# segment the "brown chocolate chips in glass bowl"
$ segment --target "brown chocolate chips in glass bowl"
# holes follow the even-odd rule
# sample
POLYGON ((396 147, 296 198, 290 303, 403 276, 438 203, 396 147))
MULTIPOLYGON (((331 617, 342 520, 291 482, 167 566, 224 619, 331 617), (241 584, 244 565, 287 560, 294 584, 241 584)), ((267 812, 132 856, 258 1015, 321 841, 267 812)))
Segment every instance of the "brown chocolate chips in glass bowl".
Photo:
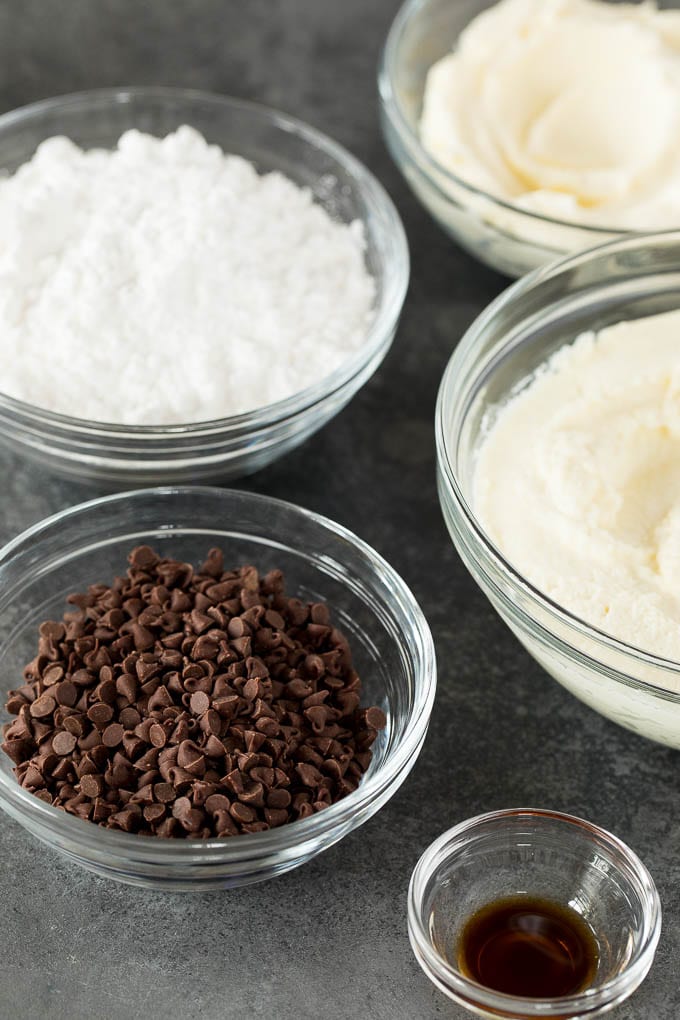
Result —
MULTIPOLYGON (((432 637, 420 607, 403 579, 375 550, 338 523, 303 508, 266 496, 224 488, 171 486, 107 496, 77 505, 35 524, 0 550, 0 679, 3 692, 19 684, 24 664, 35 657, 38 628, 43 620, 62 620, 68 592, 86 592, 93 579, 109 579, 119 572, 131 548, 146 543, 165 558, 198 564, 212 545, 222 548, 226 564, 256 563, 263 576, 276 567, 284 572, 291 590, 306 605, 325 603, 332 608, 333 621, 350 640, 355 669, 361 674, 365 705, 379 705, 388 720, 371 747, 371 762, 354 792, 305 818, 238 838, 162 838, 99 825, 51 805, 17 782, 12 759, 0 752, 0 811, 66 860, 108 878, 145 887, 189 892, 231 888, 267 880, 302 865, 358 830, 390 800, 413 768, 425 739, 436 688, 436 664, 432 637)), ((155 792, 158 804, 175 793, 172 784, 155 792)), ((54 661, 51 686, 65 679, 54 661)), ((0 722, 16 720, 0 707, 0 722)), ((107 719, 102 730, 116 720, 125 728, 125 719, 107 719)), ((94 784, 85 779, 85 790, 95 790, 94 784)), ((150 744, 161 735, 154 729, 150 744)))
POLYGON ((45 802, 108 828, 164 837, 216 838, 264 831, 319 812, 355 790, 371 759, 371 745, 386 722, 381 708, 360 708, 361 682, 353 667, 348 640, 331 622, 328 606, 287 597, 282 571, 272 569, 262 578, 252 565, 225 572, 222 552, 215 547, 197 572, 189 564, 159 556, 147 545, 131 551, 127 575, 68 598, 74 607, 61 622, 47 621, 40 626, 38 653, 24 669, 24 685, 10 693, 6 709, 18 718, 4 728, 3 750, 11 757, 20 784, 45 802))

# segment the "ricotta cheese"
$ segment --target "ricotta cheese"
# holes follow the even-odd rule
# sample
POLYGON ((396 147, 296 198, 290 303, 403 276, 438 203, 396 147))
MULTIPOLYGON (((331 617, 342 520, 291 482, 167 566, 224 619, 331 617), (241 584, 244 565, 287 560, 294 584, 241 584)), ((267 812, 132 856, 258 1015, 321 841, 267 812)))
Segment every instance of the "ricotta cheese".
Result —
POLYGON ((598 334, 586 333, 556 353, 514 398, 498 410, 481 444, 475 464, 473 502, 478 519, 502 554, 529 582, 575 616, 609 634, 654 655, 680 662, 680 310, 609 326, 598 334))

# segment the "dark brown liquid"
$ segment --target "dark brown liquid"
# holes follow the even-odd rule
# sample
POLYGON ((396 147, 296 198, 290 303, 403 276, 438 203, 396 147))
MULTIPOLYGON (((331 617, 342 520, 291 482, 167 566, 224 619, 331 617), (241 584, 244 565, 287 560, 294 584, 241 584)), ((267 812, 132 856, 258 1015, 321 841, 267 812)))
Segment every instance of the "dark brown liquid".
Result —
POLYGON ((515 896, 492 902, 473 915, 464 927, 458 948, 458 965, 464 975, 489 988, 503 993, 530 998, 550 998, 579 993, 591 984, 597 968, 598 952, 596 940, 589 926, 573 909, 528 896, 515 896))

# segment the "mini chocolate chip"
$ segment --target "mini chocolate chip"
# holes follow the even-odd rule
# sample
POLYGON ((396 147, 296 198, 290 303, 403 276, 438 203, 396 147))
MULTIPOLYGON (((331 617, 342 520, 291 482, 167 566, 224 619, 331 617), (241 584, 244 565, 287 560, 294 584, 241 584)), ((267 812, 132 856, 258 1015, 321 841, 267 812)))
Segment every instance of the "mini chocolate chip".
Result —
POLYGON ((102 702, 97 702, 88 709, 87 716, 90 721, 100 730, 104 729, 113 717, 114 714, 112 706, 102 702))
POLYGON ((202 730, 207 734, 217 736, 222 732, 222 719, 218 712, 211 708, 202 715, 200 725, 202 730))
POLYGON ((166 809, 164 805, 159 803, 145 805, 143 809, 143 815, 146 821, 152 824, 154 824, 165 818, 166 814, 166 809))
POLYGON ((297 700, 301 700, 313 693, 313 689, 311 685, 300 677, 296 677, 287 684, 285 690, 287 697, 297 700))
POLYGON ((252 639, 248 636, 244 636, 234 639, 230 642, 232 649, 244 658, 250 654, 252 645, 252 639))
POLYGON ((258 696, 260 692, 260 684, 258 678, 249 678, 244 685, 242 689, 243 696, 248 701, 254 701, 258 696))
POLYGON ((57 621, 45 621, 39 625, 39 633, 41 637, 47 638, 55 643, 59 642, 64 638, 65 632, 64 624, 57 621))
POLYGON ((203 810, 193 808, 191 800, 187 797, 180 797, 173 803, 172 814, 188 832, 192 833, 197 831, 201 826, 205 817, 203 810))
POLYGON ((277 809, 286 808, 291 804, 291 794, 286 790, 282 788, 269 790, 266 797, 266 802, 268 807, 277 809))
MULTIPOLYGON (((160 668, 159 663, 154 659, 150 660, 143 658, 139 658, 135 664, 135 671, 137 679, 144 685, 143 687, 147 692, 157 686, 155 683, 152 688, 148 687, 149 682, 158 675, 160 668)), ((143 653, 146 655, 149 653, 143 653)))
POLYGON ((41 772, 32 763, 27 763, 28 766, 25 771, 22 778, 22 785, 26 788, 38 789, 44 787, 44 780, 41 772))
POLYGON ((141 717, 139 712, 136 708, 129 706, 121 710, 119 717, 119 722, 124 726, 126 730, 133 730, 138 726, 141 721, 141 717))
POLYGON ((359 705, 360 700, 358 693, 351 691, 339 691, 337 698, 337 702, 341 717, 350 716, 355 712, 359 705))
POLYGON ((148 704, 148 711, 156 711, 173 705, 174 703, 172 696, 165 686, 161 685, 154 692, 149 699, 148 704))
POLYGON ((56 707, 56 702, 50 695, 44 694, 32 703, 30 707, 30 715, 35 718, 43 718, 52 714, 56 707))
POLYGON ((253 752, 258 750, 263 744, 267 738, 265 734, 261 732, 253 730, 247 730, 244 734, 246 748, 248 752, 253 752))
MULTIPOLYGON (((168 768, 167 773, 168 781, 172 782, 176 792, 182 793, 190 787, 195 779, 196 775, 179 766, 175 765, 168 768)), ((161 768, 161 775, 163 775, 163 771, 161 768)))
POLYGON ((296 771, 302 782, 305 786, 312 787, 318 787, 323 778, 320 772, 312 765, 304 763, 299 763, 296 767, 296 771))
POLYGON ((116 689, 117 693, 132 703, 135 699, 138 686, 137 677, 130 673, 123 673, 116 679, 116 689))
POLYGON ((42 675, 43 683, 47 686, 51 686, 59 682, 64 677, 64 670, 62 666, 57 663, 46 668, 42 675))
POLYGON ((124 729, 119 723, 112 723, 104 729, 102 736, 102 741, 106 747, 114 747, 121 743, 124 735, 124 729))
POLYGON ((100 797, 104 788, 104 782, 103 777, 97 774, 86 774, 80 778, 80 789, 88 798, 95 799, 100 797))
POLYGON ((54 753, 60 756, 68 755, 72 752, 76 745, 77 739, 75 735, 67 731, 60 731, 52 738, 52 746, 54 753))
POLYGON ((144 741, 134 735, 134 733, 129 730, 125 732, 123 739, 123 749, 128 758, 132 760, 137 759, 145 749, 146 745, 144 741))
POLYGON ((72 763, 68 757, 63 757, 56 766, 52 769, 52 778, 60 782, 67 780, 73 773, 72 763))
POLYGON ((156 835, 161 838, 169 838, 177 835, 177 832, 180 827, 176 819, 172 817, 166 817, 157 828, 155 832, 156 835))
POLYGON ((154 646, 155 639, 153 633, 147 627, 135 622, 130 629, 136 650, 144 651, 154 646))
POLYGON ((255 809, 236 800, 230 807, 229 812, 234 820, 242 824, 246 824, 254 821, 257 817, 255 809))
POLYGON ((171 783, 158 783, 153 786, 153 792, 156 800, 162 803, 166 803, 174 801, 176 797, 175 789, 171 783))
POLYGON ((97 823, 101 823, 106 820, 109 816, 115 812, 115 807, 98 797, 94 802, 92 816, 92 820, 97 823))
MULTIPOLYGON (((213 636, 212 631, 199 637, 195 643, 192 650, 192 655, 195 660, 203 659, 207 660, 211 660, 215 658, 219 650, 219 643, 213 636)), ((211 623, 213 622, 211 617, 211 623)))
POLYGON ((200 635, 214 624, 213 618, 204 613, 194 608, 190 614, 190 620, 193 631, 196 635, 200 635))
POLYGON ((100 683, 96 689, 96 694, 100 702, 103 702, 112 706, 116 704, 117 696, 117 690, 115 682, 111 680, 107 680, 100 683))
POLYGON ((330 615, 328 607, 322 603, 315 603, 310 606, 310 618, 314 624, 320 624, 324 626, 328 626, 330 619, 330 615))
MULTIPOLYGON (((101 743, 101 733, 95 728, 91 729, 90 732, 85 732, 85 727, 83 723, 83 735, 78 737, 78 746, 83 751, 89 751, 91 750, 101 743)), ((72 727, 69 728, 66 724, 70 722, 70 718, 64 721, 64 726, 71 731, 72 727)))
POLYGON ((217 547, 212 547, 209 551, 205 560, 200 569, 201 574, 207 574, 215 578, 219 578, 224 570, 224 564, 223 553, 221 549, 217 547))
POLYGON ((222 794, 216 793, 205 799, 205 808, 208 812, 213 813, 220 811, 229 811, 231 804, 229 798, 222 794))
POLYGON ((6 736, 2 745, 2 749, 16 765, 24 761, 26 757, 30 755, 33 745, 32 741, 21 739, 7 739, 6 736))
POLYGON ((272 609, 266 611, 264 618, 269 626, 270 627, 277 630, 283 630, 285 627, 285 621, 282 615, 278 612, 272 609))
POLYGON ((192 694, 190 700, 190 707, 194 715, 200 716, 210 708, 210 699, 207 693, 202 691, 198 691, 192 694))
POLYGON ((71 679, 78 687, 92 687, 96 681, 96 677, 90 670, 83 668, 79 668, 71 672, 71 679))
POLYGON ((70 681, 66 680, 55 685, 54 690, 54 696, 58 704, 64 706, 73 707, 78 699, 79 693, 77 687, 70 681))
POLYGON ((264 809, 264 814, 266 821, 270 827, 277 827, 286 823, 289 819, 288 811, 281 808, 272 808, 268 807, 264 809))
POLYGON ((10 714, 14 715, 18 714, 22 707, 28 704, 21 695, 10 693, 5 707, 10 714))
POLYGON ((226 750, 222 741, 217 737, 211 734, 210 733, 204 747, 205 754, 211 758, 220 758, 224 757, 226 750))
MULTIPOLYGON (((133 804, 142 806, 154 802, 153 791, 151 786, 140 787, 133 792, 127 800, 127 804, 133 804)), ((121 791, 121 800, 128 797, 129 790, 121 791)))
POLYGON ((32 729, 34 740, 39 744, 43 743, 44 741, 48 739, 52 732, 52 726, 46 722, 42 722, 35 720, 32 725, 32 729))
POLYGON ((380 708, 374 706, 365 710, 364 717, 366 725, 374 729, 379 730, 385 728, 387 721, 385 714, 380 708))
POLYGON ((81 737, 85 731, 85 724, 82 716, 75 714, 77 715, 68 715, 63 718, 61 724, 68 732, 72 733, 77 737, 81 737))
POLYGON ((124 809, 109 816, 108 823, 110 827, 119 828, 127 832, 133 831, 138 817, 129 807, 124 809))
POLYGON ((141 545, 134 548, 128 555, 128 560, 132 568, 143 570, 149 570, 158 563, 159 557, 152 548, 147 545, 141 545))
POLYGON ((128 763, 120 762, 113 765, 111 769, 110 781, 110 785, 117 788, 126 787, 133 782, 133 767, 128 763))
POLYGON ((167 735, 164 727, 157 723, 154 723, 149 730, 149 741, 156 747, 161 748, 165 746, 167 739, 167 735))
POLYGON ((328 718, 328 708, 323 705, 316 705, 305 709, 304 714, 306 718, 310 723, 315 733, 321 733, 323 730, 328 718))
POLYGON ((256 725, 256 729, 267 737, 274 737, 278 734, 280 727, 278 722, 274 719, 266 717, 262 717, 257 720, 256 725))

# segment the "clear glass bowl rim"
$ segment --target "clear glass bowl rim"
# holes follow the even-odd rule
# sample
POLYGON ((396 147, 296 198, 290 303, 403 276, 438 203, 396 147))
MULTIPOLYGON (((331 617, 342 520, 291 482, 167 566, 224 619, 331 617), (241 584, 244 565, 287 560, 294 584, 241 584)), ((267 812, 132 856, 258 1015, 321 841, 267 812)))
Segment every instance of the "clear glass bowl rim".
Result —
POLYGON ((123 106, 137 99, 186 101, 248 113, 266 120, 273 126, 298 137, 330 158, 355 179, 364 199, 383 226, 384 233, 398 254, 388 260, 382 300, 378 305, 361 349, 323 379, 286 398, 245 413, 212 420, 168 425, 128 425, 83 419, 47 410, 0 392, 0 409, 12 411, 34 421, 68 428, 74 432, 118 438, 155 439, 162 437, 203 437, 232 431, 265 429, 308 410, 347 384, 380 350, 395 329, 407 291, 410 273, 410 256, 405 232, 399 213, 384 187, 365 165, 332 138, 303 121, 263 104, 200 90, 158 86, 120 86, 65 94, 25 105, 0 115, 0 147, 3 129, 48 113, 83 106, 123 106))
POLYGON ((348 529, 321 515, 286 501, 241 490, 202 486, 166 486, 128 491, 96 498, 65 509, 36 523, 0 549, 0 570, 22 546, 35 542, 45 533, 95 508, 110 506, 113 514, 117 504, 155 495, 162 497, 175 494, 232 493, 253 503, 286 509, 319 525, 352 546, 366 558, 372 571, 389 582, 394 599, 412 625, 406 642, 423 688, 401 741, 374 775, 363 780, 356 791, 319 813, 271 830, 223 839, 202 840, 183 838, 165 840, 154 837, 109 830, 48 805, 0 771, 0 801, 8 801, 16 811, 53 835, 79 841, 100 852, 109 851, 117 856, 131 855, 136 860, 158 865, 185 864, 197 859, 204 864, 250 862, 275 853, 294 851, 297 847, 345 825, 380 794, 391 786, 418 750, 427 730, 436 690, 436 660, 433 640, 427 621, 413 594, 397 572, 370 546, 348 529))
MULTIPOLYGON (((435 436, 440 483, 453 500, 459 521, 477 545, 481 546, 503 576, 505 581, 539 607, 547 616, 577 632, 596 644, 645 664, 662 668, 673 673, 680 673, 680 663, 654 655, 603 632, 565 609, 530 583, 504 556, 485 531, 464 495, 453 465, 451 447, 458 437, 448 437, 445 423, 452 404, 458 400, 457 376, 461 362, 473 351, 478 338, 507 306, 522 300, 523 296, 536 285, 552 277, 569 273, 594 258, 640 251, 657 242, 672 242, 678 246, 678 260, 680 264, 680 229, 620 238, 553 261, 527 274, 508 287, 483 310, 466 331, 449 359, 440 383, 435 410, 435 436)), ((565 648, 569 656, 581 658, 589 667, 605 671, 618 681, 636 689, 653 692, 654 696, 673 702, 680 702, 680 694, 640 679, 622 674, 602 664, 577 647, 532 618, 531 625, 549 636, 550 642, 565 648)))
POLYGON ((513 1016, 520 1007, 524 1014, 540 1017, 560 1015, 580 1015, 577 1011, 595 1012, 609 1003, 614 1004, 633 991, 644 977, 654 957, 661 932, 661 905, 657 889, 649 871, 637 855, 622 841, 607 830, 574 815, 545 809, 527 807, 494 811, 474 816, 447 830, 424 851, 412 873, 408 895, 408 920, 409 932, 432 973, 465 1001, 499 1010, 501 1015, 513 1016), (541 1000, 524 998, 494 991, 465 977, 433 948, 422 909, 427 884, 434 872, 450 855, 447 851, 451 843, 458 841, 453 853, 460 854, 465 837, 473 838, 475 833, 490 823, 507 821, 515 824, 523 819, 562 823, 585 831, 592 842, 606 845, 624 859, 634 877, 643 907, 644 921, 643 935, 626 969, 612 979, 598 986, 593 986, 578 995, 541 1000))
MULTIPOLYGON (((599 235, 603 239, 613 234, 624 236, 637 236, 645 233, 626 228, 587 224, 572 220, 565 220, 530 211, 490 193, 464 180, 443 165, 425 149, 418 134, 411 125, 396 97, 396 93, 393 87, 399 42, 402 35, 411 20, 417 16, 429 0, 406 0, 397 13, 389 29, 379 62, 378 81, 379 92, 384 109, 397 134, 407 145, 409 151, 417 153, 421 167, 431 184, 444 199, 451 202, 451 196, 441 186, 435 175, 449 181, 458 188, 487 202, 528 220, 592 234, 595 244, 599 235)), ((451 40, 452 46, 457 40, 451 40)))

